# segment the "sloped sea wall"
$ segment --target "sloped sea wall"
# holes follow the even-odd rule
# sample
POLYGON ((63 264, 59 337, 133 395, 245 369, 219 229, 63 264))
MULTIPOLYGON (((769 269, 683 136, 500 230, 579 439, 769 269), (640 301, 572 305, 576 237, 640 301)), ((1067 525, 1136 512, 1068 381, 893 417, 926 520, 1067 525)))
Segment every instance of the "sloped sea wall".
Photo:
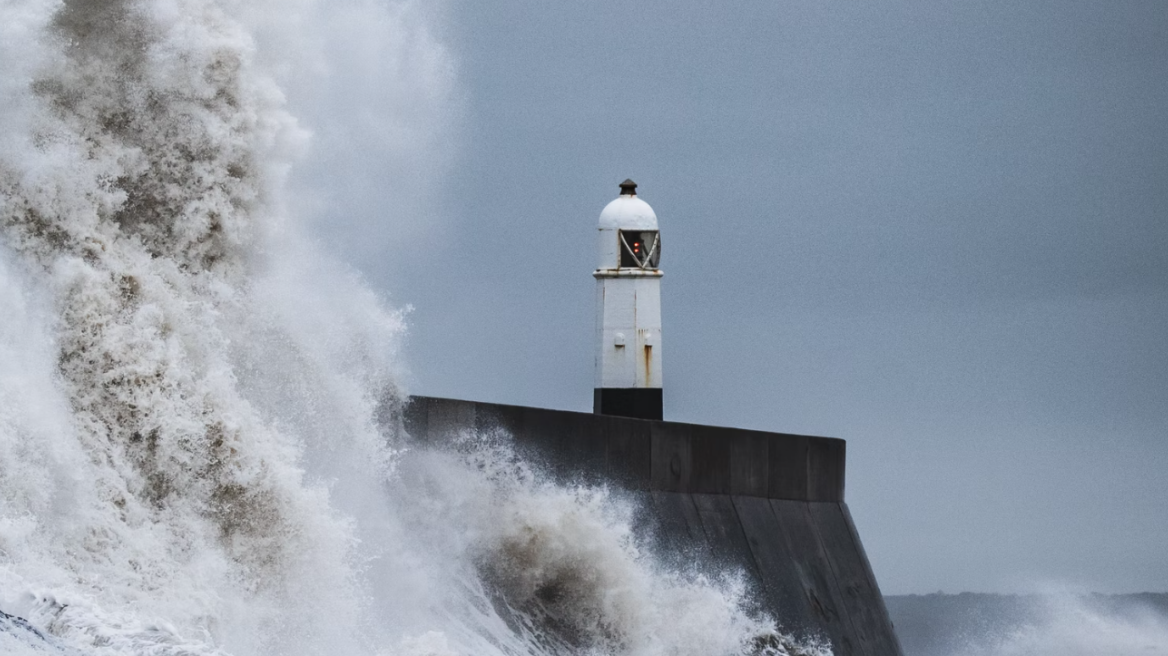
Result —
POLYGON ((741 568, 757 591, 760 605, 790 633, 828 637, 837 656, 899 656, 903 655, 870 565, 844 499, 846 443, 840 439, 785 434, 426 397, 413 397, 405 409, 406 430, 417 440, 443 441, 463 430, 503 430, 510 434, 521 451, 563 480, 609 483, 640 499, 647 521, 662 550, 680 562, 697 560, 714 565, 741 568))

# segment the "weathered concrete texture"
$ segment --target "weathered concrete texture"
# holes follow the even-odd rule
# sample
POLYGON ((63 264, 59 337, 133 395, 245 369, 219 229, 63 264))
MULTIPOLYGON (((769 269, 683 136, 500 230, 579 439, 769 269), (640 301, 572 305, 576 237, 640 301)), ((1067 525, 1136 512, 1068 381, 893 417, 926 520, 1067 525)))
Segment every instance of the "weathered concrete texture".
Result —
POLYGON ((845 442, 841 439, 782 434, 671 422, 414 396, 405 411, 406 428, 411 434, 433 441, 453 438, 459 430, 507 430, 530 456, 543 461, 556 473, 617 482, 631 489, 741 495, 809 501, 842 501, 844 496, 845 442))
POLYGON ((414 396, 405 413, 406 428, 414 438, 440 443, 467 429, 508 431, 522 451, 562 479, 614 483, 644 499, 652 530, 667 558, 742 571, 754 588, 760 607, 778 620, 785 631, 801 636, 818 636, 829 639, 837 656, 902 656, 901 651, 870 566, 844 500, 845 443, 839 439, 792 435, 414 396))

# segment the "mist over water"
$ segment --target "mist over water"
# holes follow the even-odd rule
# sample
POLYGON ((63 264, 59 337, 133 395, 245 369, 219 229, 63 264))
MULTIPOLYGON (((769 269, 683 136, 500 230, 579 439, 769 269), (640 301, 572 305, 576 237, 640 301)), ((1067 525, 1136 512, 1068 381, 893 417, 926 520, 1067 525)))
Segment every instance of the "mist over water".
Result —
POLYGON ((1168 617, 1147 608, 1135 608, 1120 612, 1110 612, 1085 604, 1081 601, 1067 598, 1052 598, 1041 601, 1037 619, 991 637, 986 636, 954 650, 952 656, 1094 656, 1098 654, 1113 656, 1157 656, 1168 654, 1168 617))
POLYGON ((887 598, 888 608, 907 656, 1093 656, 1099 654, 1123 656, 1168 654, 1168 595, 1148 593, 1123 595, 1074 595, 1063 593, 1032 595, 1007 595, 962 593, 955 595, 942 594, 895 596, 887 598))
MULTIPOLYGON (((733 572, 676 572, 662 565, 633 531, 633 506, 614 491, 556 486, 511 454, 503 435, 451 435, 452 447, 436 450, 413 444, 400 428, 403 317, 306 237, 307 228, 289 212, 285 180, 311 138, 290 112, 277 81, 319 50, 291 51, 284 58, 259 46, 275 41, 261 11, 310 16, 320 9, 307 2, 238 7, 212 0, 8 0, 0 9, 0 446, 0 648, 11 654, 414 654, 653 654, 826 653, 789 646, 767 619, 748 612, 750 594, 733 572)), ((383 7, 352 2, 345 10, 388 20, 383 7)))

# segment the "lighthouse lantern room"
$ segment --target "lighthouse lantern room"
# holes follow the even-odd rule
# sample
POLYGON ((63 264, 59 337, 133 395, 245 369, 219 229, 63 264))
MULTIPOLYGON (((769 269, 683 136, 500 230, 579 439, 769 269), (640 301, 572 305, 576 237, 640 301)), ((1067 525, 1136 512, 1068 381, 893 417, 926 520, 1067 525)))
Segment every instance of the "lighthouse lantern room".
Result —
POLYGON ((660 281, 663 274, 659 268, 661 241, 656 215, 650 206, 636 195, 636 183, 626 179, 620 186, 621 194, 605 207, 599 218, 599 263, 595 272, 597 313, 596 338, 596 376, 593 413, 662 420, 662 394, 660 281))

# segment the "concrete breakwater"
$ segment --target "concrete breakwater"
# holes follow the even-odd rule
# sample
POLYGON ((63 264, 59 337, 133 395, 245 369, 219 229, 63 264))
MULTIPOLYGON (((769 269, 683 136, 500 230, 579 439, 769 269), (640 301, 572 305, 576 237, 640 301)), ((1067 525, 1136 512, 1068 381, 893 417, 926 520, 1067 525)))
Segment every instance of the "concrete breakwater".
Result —
POLYGON ((439 442, 462 430, 507 431, 521 452, 561 479, 612 484, 640 498, 650 527, 663 549, 676 557, 741 568, 758 592, 761 605, 790 633, 827 637, 837 656, 901 656, 902 652, 844 497, 846 446, 844 440, 426 397, 413 397, 404 411, 405 429, 417 440, 439 442))

